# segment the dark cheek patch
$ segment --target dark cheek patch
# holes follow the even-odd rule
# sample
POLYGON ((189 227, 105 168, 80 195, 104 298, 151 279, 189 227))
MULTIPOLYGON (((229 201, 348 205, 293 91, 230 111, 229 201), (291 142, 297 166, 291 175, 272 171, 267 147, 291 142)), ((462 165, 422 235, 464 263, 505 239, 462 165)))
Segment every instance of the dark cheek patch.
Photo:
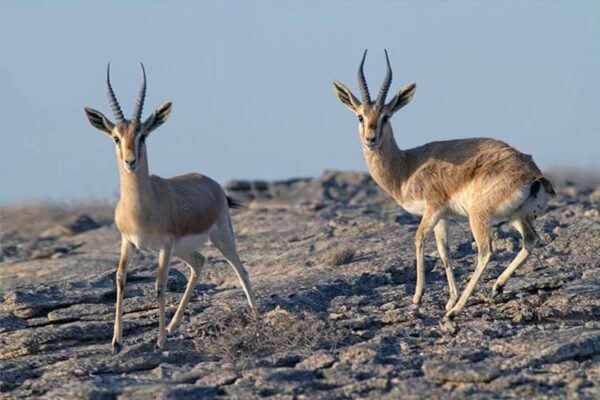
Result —
POLYGON ((142 150, 143 145, 144 147, 144 143, 145 141, 143 135, 138 142, 136 158, 139 160, 141 160, 142 150))

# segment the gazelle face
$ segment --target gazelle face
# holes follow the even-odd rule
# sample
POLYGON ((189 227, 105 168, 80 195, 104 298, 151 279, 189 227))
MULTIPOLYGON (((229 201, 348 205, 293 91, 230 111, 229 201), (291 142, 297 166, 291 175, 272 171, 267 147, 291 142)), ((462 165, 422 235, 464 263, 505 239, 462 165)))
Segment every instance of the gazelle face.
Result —
POLYGON ((123 165, 124 170, 130 173, 136 172, 146 157, 145 145, 145 141, 148 135, 167 120, 171 112, 172 102, 165 103, 159 107, 142 123, 141 120, 146 88, 146 78, 144 69, 142 64, 142 83, 131 120, 126 120, 123 115, 122 111, 110 84, 109 67, 107 70, 107 85, 109 100, 116 120, 116 124, 111 121, 102 113, 93 109, 86 107, 85 112, 89 121, 93 126, 109 135, 115 143, 116 147, 117 160, 123 165))
POLYGON ((146 135, 141 131, 140 126, 134 123, 130 123, 125 125, 116 125, 111 132, 111 136, 115 143, 117 158, 122 164, 125 170, 130 173, 137 171, 141 163, 142 158, 146 152, 142 151, 145 144, 146 135))
POLYGON ((357 99, 347 87, 340 82, 336 81, 333 82, 336 95, 341 102, 357 116, 359 124, 359 137, 362 147, 368 151, 376 151, 380 147, 384 140, 385 136, 391 134, 390 120, 393 114, 409 102, 414 94, 416 86, 414 83, 402 88, 389 103, 385 104, 385 100, 392 78, 392 73, 387 52, 385 52, 387 65, 387 70, 385 78, 377 98, 373 103, 371 100, 366 81, 364 77, 363 68, 366 55, 366 49, 358 70, 358 81, 361 94, 362 102, 357 99))
POLYGON ((359 138, 363 147, 370 151, 377 150, 381 144, 384 136, 388 131, 386 128, 389 123, 390 117, 385 107, 381 110, 371 105, 362 104, 356 113, 359 124, 359 138))

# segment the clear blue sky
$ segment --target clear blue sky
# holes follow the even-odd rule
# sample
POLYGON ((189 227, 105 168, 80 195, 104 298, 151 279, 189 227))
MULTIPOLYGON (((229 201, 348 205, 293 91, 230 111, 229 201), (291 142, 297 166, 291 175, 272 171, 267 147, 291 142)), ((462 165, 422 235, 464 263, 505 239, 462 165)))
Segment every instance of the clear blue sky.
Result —
POLYGON ((31 200, 67 201, 95 197, 114 199, 119 187, 113 145, 105 135, 89 126, 82 109, 88 105, 110 115, 103 82, 107 61, 112 63, 113 85, 126 114, 130 114, 139 83, 139 61, 145 62, 149 83, 145 114, 166 100, 175 102, 170 120, 149 137, 150 172, 166 177, 196 170, 223 182, 234 177, 273 179, 320 174, 324 168, 366 170, 358 142, 356 118, 334 98, 331 81, 337 78, 357 93, 356 71, 363 49, 370 49, 365 71, 372 91, 377 91, 384 73, 383 49, 388 48, 394 71, 393 92, 412 81, 419 84, 413 101, 392 119, 397 143, 407 149, 429 141, 463 137, 488 136, 501 139, 532 155, 542 168, 572 167, 600 169, 600 1, 530 2, 355 2, 328 1, 266 2, 168 2, 0 1, 0 112, 2 123, 0 130, 0 204, 31 200))

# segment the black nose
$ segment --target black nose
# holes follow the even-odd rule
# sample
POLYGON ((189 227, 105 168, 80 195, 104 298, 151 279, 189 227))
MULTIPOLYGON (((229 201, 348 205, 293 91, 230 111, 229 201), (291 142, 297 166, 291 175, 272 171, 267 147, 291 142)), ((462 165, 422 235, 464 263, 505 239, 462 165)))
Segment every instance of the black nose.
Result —
POLYGON ((376 139, 375 137, 367 137, 366 140, 368 143, 373 144, 375 143, 376 139))
POLYGON ((126 163, 130 166, 134 164, 135 164, 136 160, 137 159, 132 159, 134 160, 126 160, 126 163))

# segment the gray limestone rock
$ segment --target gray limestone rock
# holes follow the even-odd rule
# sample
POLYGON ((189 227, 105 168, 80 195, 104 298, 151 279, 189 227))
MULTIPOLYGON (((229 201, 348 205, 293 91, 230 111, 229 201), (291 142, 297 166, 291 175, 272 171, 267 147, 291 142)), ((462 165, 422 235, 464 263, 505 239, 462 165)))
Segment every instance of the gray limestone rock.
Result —
MULTIPOLYGON (((107 206, 80 206, 73 208, 22 206, 2 208, 0 260, 0 398, 77 398, 96 399, 197 398, 424 399, 555 398, 598 399, 600 372, 600 224, 597 189, 569 183, 550 204, 548 212, 534 223, 542 239, 530 258, 508 280, 501 295, 490 298, 492 285, 520 249, 519 236, 508 223, 493 227, 495 252, 464 311, 451 321, 443 319, 449 290, 432 236, 425 239, 426 290, 420 305, 411 304, 415 286, 414 236, 419 220, 403 211, 363 173, 327 171, 318 178, 281 181, 235 181, 228 184, 229 193, 250 207, 231 212, 241 258, 256 290, 262 316, 259 324, 252 319, 235 273, 215 248, 208 244, 201 250, 208 260, 180 326, 161 351, 155 349, 158 326, 155 284, 157 254, 140 250, 131 256, 124 296, 124 341, 122 351, 114 356, 111 345, 116 291, 114 279, 119 250, 119 234, 111 221, 113 209, 107 206)), ((466 222, 451 222, 451 250, 458 289, 463 290, 473 271, 477 252, 466 222)), ((173 260, 167 287, 167 318, 172 318, 190 274, 183 261, 173 260)))
POLYGON ((500 373, 499 369, 492 365, 481 363, 457 362, 435 361, 426 361, 423 365, 423 371, 426 377, 430 380, 437 383, 453 382, 458 383, 486 383, 491 381, 497 377, 500 373))

